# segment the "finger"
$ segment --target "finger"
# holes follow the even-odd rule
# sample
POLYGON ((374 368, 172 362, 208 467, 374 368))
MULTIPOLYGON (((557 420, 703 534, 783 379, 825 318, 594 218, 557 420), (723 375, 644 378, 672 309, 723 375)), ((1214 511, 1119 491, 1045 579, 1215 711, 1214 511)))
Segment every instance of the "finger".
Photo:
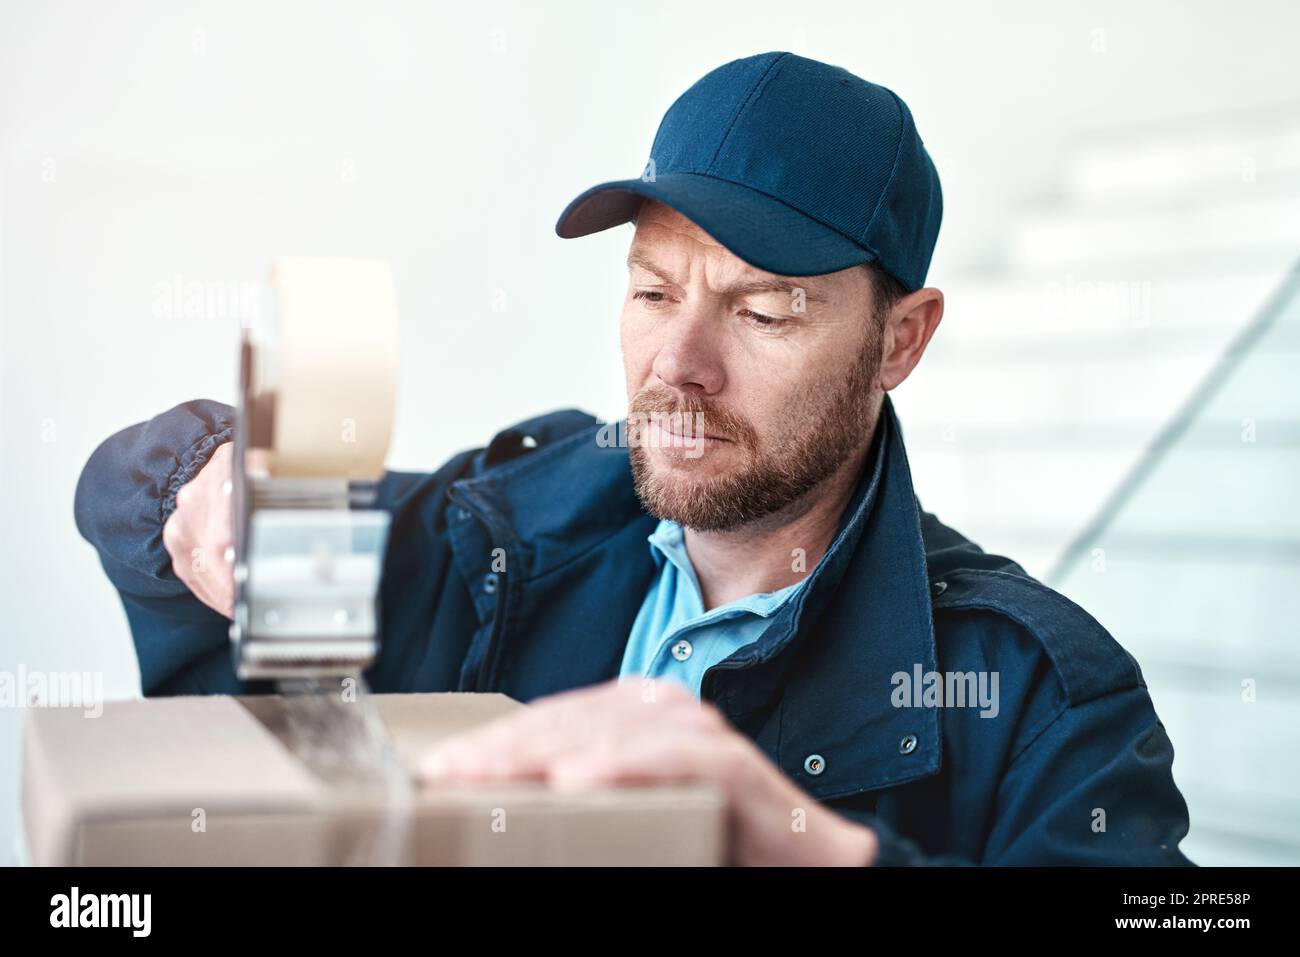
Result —
POLYGON ((568 791, 592 790, 609 787, 658 786, 696 782, 717 784, 730 794, 744 756, 733 737, 677 730, 667 731, 660 730, 621 740, 614 746, 589 748, 559 756, 549 767, 547 781, 555 790, 568 791))
POLYGON ((622 736, 635 733, 640 726, 682 727, 707 725, 709 719, 701 716, 698 704, 686 691, 686 700, 673 692, 646 701, 627 688, 619 688, 616 681, 537 699, 525 712, 512 715, 439 743, 427 752, 417 766, 417 775, 426 780, 449 778, 475 780, 534 779, 545 776, 547 766, 561 755, 590 747, 598 740, 613 748, 622 736))
POLYGON ((548 762, 563 751, 588 745, 596 735, 609 734, 614 726, 608 699, 587 689, 539 700, 545 702, 439 742, 424 754, 417 767, 417 775, 426 780, 445 778, 472 780, 538 779, 543 776, 548 762))

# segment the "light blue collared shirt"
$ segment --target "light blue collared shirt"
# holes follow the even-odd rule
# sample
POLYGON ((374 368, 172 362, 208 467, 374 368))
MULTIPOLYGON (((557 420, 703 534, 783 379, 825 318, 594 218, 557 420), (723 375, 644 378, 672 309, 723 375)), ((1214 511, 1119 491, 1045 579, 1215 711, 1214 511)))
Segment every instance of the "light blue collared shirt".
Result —
POLYGON ((803 580, 775 592, 754 594, 704 612, 702 591, 686 548, 682 526, 663 519, 648 539, 652 555, 661 572, 651 584, 631 630, 620 670, 620 681, 650 677, 675 679, 687 685, 698 698, 706 670, 760 637, 770 619, 803 584, 803 580))

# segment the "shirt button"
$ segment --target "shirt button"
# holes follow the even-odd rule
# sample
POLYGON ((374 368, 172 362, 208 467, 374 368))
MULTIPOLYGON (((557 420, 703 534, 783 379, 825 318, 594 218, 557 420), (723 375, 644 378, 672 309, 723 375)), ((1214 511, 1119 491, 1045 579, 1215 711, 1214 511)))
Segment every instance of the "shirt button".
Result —
POLYGON ((916 750, 918 744, 918 740, 916 734, 906 734, 900 741, 898 747, 899 753, 904 755, 909 754, 916 750))
POLYGON ((536 448, 538 444, 536 438, 530 435, 525 435, 520 439, 521 448, 530 449, 536 448))
POLYGON ((498 577, 497 573, 489 573, 484 576, 483 583, 483 590, 488 594, 494 594, 497 589, 498 577))
POLYGON ((677 642, 672 646, 671 653, 678 661, 685 661, 690 658, 693 652, 693 647, 689 641, 682 639, 677 642))
POLYGON ((812 754, 807 756, 804 762, 804 769, 809 775, 818 776, 824 772, 826 763, 824 758, 819 754, 812 754))

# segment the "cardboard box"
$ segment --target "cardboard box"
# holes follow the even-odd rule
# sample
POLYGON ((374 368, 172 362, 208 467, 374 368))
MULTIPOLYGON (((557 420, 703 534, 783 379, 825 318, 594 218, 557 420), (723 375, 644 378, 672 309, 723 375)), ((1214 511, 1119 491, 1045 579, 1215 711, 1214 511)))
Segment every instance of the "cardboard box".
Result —
MULTIPOLYGON (((342 786, 286 743, 286 698, 195 696, 107 702, 97 718, 79 708, 32 708, 27 712, 23 764, 23 811, 30 862, 39 865, 315 865, 395 863, 426 865, 715 865, 725 860, 724 806, 719 792, 703 787, 617 789, 583 794, 559 794, 538 786, 379 789, 342 786)), ((370 698, 401 759, 407 763, 437 739, 524 706, 500 694, 446 694, 377 695, 370 698)))

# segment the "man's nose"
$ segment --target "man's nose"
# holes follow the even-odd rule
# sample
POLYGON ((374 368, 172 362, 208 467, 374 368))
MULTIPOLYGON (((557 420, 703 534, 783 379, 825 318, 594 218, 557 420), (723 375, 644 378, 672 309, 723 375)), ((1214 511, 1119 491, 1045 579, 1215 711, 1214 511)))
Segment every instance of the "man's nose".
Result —
POLYGON ((719 351, 717 317, 702 309, 681 310, 667 325, 668 337, 659 347, 652 370, 665 385, 685 391, 700 391, 710 396, 721 390, 725 379, 719 351))

